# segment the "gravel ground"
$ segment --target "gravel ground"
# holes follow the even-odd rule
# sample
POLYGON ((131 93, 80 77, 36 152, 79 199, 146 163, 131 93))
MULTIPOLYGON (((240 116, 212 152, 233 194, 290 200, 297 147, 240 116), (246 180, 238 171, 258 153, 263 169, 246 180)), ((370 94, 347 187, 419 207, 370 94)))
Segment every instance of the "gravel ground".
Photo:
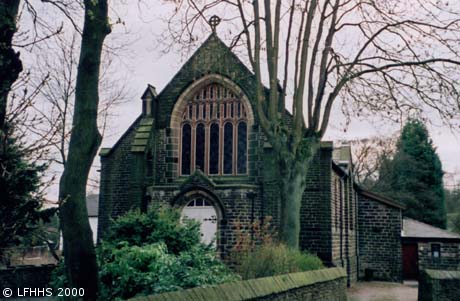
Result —
POLYGON ((359 282, 354 285, 348 289, 348 296, 350 301, 417 301, 418 290, 418 286, 417 282, 407 282, 403 284, 399 283, 379 282, 359 282))

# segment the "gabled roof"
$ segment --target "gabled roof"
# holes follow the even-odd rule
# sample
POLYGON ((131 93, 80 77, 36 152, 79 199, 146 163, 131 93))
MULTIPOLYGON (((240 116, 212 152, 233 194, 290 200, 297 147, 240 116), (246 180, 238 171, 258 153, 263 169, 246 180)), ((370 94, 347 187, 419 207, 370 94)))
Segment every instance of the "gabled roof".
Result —
POLYGON ((460 234, 453 233, 443 229, 438 228, 428 224, 409 218, 405 217, 403 220, 403 226, 402 237, 413 238, 430 238, 453 239, 460 239, 460 234))
POLYGON ((140 125, 136 130, 136 131, 133 142, 131 144, 131 151, 134 152, 144 152, 149 142, 152 131, 152 130, 154 123, 154 119, 150 117, 143 117, 140 121, 140 125))
POLYGON ((154 98, 158 96, 157 95, 156 88, 150 84, 149 83, 146 89, 141 97, 141 99, 144 99, 148 97, 154 98))
POLYGON ((232 81, 242 89, 254 107, 255 87, 256 83, 254 74, 248 68, 215 33, 212 33, 183 65, 157 96, 154 86, 149 85, 141 97, 143 98, 154 95, 159 104, 157 117, 154 121, 141 115, 133 123, 116 143, 112 148, 102 148, 99 154, 102 158, 108 156, 117 148, 120 143, 134 127, 139 126, 136 131, 135 138, 131 146, 131 151, 136 152, 143 152, 148 144, 147 127, 151 129, 155 126, 162 128, 167 127, 174 105, 178 98, 189 85, 198 79, 210 74, 217 74, 232 81))
POLYGON ((351 146, 348 144, 344 145, 343 145, 336 147, 334 147, 333 154, 333 159, 338 165, 344 164, 346 165, 351 164, 352 160, 351 150, 351 146))
POLYGON ((407 209, 405 205, 397 201, 382 195, 371 192, 364 189, 355 183, 354 187, 357 192, 365 197, 375 200, 386 205, 388 205, 402 210, 407 209))
POLYGON ((215 74, 228 79, 239 87, 247 96, 253 107, 255 107, 254 99, 256 83, 255 76, 249 69, 215 33, 212 33, 183 65, 159 94, 157 97, 160 108, 160 114, 157 121, 159 126, 164 127, 168 124, 170 115, 179 96, 194 82, 210 74, 215 74))

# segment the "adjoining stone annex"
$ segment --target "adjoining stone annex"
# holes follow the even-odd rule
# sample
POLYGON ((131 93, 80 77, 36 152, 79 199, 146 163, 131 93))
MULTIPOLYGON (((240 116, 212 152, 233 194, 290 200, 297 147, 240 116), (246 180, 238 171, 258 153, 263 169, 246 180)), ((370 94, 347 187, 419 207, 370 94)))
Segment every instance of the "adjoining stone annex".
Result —
POLYGON ((405 217, 403 220, 402 243, 403 255, 403 274, 405 279, 418 279, 420 271, 429 269, 433 270, 460 271, 460 235, 424 223, 416 220, 405 217))
MULTIPOLYGON (((240 223, 248 229, 250 224, 270 216, 275 227, 280 223, 279 192, 272 169, 273 151, 265 137, 255 113, 255 77, 239 59, 213 32, 159 94, 149 85, 142 97, 142 113, 112 148, 101 150, 101 179, 99 209, 98 239, 103 238, 111 220, 133 208, 145 209, 153 205, 175 206, 181 209, 184 218, 198 219, 201 223, 203 242, 214 242, 220 255, 225 260, 236 241, 235 224, 240 223)), ((329 266, 345 267, 348 277, 348 285, 370 272, 378 279, 402 281, 400 236, 403 205, 361 190, 353 182, 350 146, 334 147, 331 142, 323 142, 309 169, 301 210, 300 247, 316 254, 329 266)))

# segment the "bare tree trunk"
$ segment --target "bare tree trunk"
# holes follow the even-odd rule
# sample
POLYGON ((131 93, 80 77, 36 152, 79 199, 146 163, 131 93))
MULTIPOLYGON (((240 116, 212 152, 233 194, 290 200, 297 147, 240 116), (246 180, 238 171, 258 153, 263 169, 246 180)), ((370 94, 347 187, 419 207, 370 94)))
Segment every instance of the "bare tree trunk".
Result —
POLYGON ((1 141, 0 153, 3 149, 3 135, 6 135, 5 122, 6 117, 7 99, 12 86, 17 79, 22 70, 22 64, 19 57, 19 53, 14 51, 12 44, 13 37, 17 29, 16 22, 20 0, 2 0, 0 3, 0 143, 1 141))
POLYGON ((84 300, 95 300, 97 296, 98 282, 98 271, 96 257, 92 239, 92 234, 87 214, 86 201, 86 188, 89 171, 101 141, 101 136, 97 127, 97 119, 99 96, 98 90, 99 80, 99 73, 103 43, 105 38, 110 32, 110 26, 108 22, 108 7, 107 0, 85 0, 85 17, 76 86, 75 109, 73 120, 73 126, 66 165, 60 181, 60 219, 64 242, 64 254, 66 269, 71 286, 85 289, 84 300))
POLYGON ((280 172, 279 181, 281 196, 281 210, 280 233, 280 239, 287 245, 293 248, 299 248, 300 220, 300 212, 302 197, 306 187, 306 178, 310 163, 318 150, 320 144, 318 139, 315 138, 311 139, 305 139, 298 147, 294 156, 285 144, 275 149, 277 156, 278 171, 280 172))

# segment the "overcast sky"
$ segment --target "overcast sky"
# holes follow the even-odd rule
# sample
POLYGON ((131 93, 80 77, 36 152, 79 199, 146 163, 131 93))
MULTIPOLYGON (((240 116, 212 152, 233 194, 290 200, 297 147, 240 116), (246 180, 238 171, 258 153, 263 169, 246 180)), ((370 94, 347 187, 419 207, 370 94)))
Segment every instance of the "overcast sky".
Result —
MULTIPOLYGON (((102 143, 102 147, 111 147, 141 112, 141 102, 140 97, 148 84, 152 84, 160 92, 185 62, 183 54, 174 52, 163 54, 158 45, 158 35, 166 29, 164 19, 171 10, 171 5, 161 5, 156 1, 149 1, 150 5, 145 3, 141 5, 131 4, 116 9, 119 16, 125 25, 117 25, 108 42, 116 43, 120 41, 129 43, 121 53, 117 68, 117 72, 124 75, 124 80, 130 89, 130 97, 127 102, 115 108, 116 116, 108 121, 108 125, 111 129, 110 134, 105 137, 102 143)), ((323 140, 338 140, 362 138, 377 135, 386 136, 391 135, 401 127, 397 124, 390 124, 376 120, 368 121, 353 121, 344 133, 343 118, 339 108, 335 108, 334 114, 331 118, 330 126, 323 140)), ((444 170, 450 173, 460 173, 460 135, 451 133, 449 129, 442 127, 435 127, 430 126, 429 130, 442 161, 444 170)), ((50 198, 57 198, 57 187, 53 187, 50 192, 50 198)))

